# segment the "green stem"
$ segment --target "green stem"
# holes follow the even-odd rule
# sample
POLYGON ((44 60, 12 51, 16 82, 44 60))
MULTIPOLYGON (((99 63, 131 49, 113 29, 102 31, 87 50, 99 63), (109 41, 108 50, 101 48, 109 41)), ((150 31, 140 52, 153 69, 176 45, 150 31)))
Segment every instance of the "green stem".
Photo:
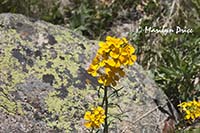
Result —
POLYGON ((93 133, 94 129, 93 127, 90 133, 93 133))
POLYGON ((108 133, 108 118, 107 120, 108 116, 107 118, 108 114, 108 101, 107 90, 108 86, 107 88, 105 85, 104 92, 103 105, 105 102, 105 114, 106 118, 105 119, 105 123, 103 132, 106 133, 108 133))

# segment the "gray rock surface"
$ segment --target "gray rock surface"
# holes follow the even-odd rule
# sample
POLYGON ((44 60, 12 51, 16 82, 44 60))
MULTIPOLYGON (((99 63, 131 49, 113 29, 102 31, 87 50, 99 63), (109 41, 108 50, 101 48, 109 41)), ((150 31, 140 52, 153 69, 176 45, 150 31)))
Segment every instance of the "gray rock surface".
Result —
MULTIPOLYGON (((86 110, 93 105, 97 105, 100 101, 97 95, 97 89, 99 86, 96 79, 87 74, 87 69, 93 57, 98 46, 96 42, 92 42, 68 29, 42 21, 29 18, 22 15, 5 13, 0 15, 0 112, 0 133, 49 133, 66 132, 83 133, 88 131, 83 125, 84 122, 83 117, 86 110)), ((119 93, 119 97, 112 97, 109 102, 113 104, 113 107, 109 109, 109 113, 113 116, 120 117, 120 120, 113 117, 108 118, 113 121, 110 126, 109 133, 159 133, 163 131, 164 126, 168 120, 174 121, 177 117, 176 112, 163 91, 157 87, 153 80, 149 78, 148 74, 136 63, 131 67, 126 70, 126 77, 120 80, 116 88, 124 87, 119 93), (117 104, 120 106, 115 106, 117 104)))

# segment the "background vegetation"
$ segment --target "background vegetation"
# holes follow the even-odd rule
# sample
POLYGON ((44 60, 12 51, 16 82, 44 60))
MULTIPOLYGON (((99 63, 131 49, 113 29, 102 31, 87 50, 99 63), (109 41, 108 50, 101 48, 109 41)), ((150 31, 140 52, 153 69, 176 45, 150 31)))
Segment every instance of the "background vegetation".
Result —
MULTIPOLYGON (((147 26, 151 26, 157 28, 161 27, 174 28, 177 26, 194 29, 192 34, 166 34, 168 35, 139 32, 130 32, 128 37, 137 48, 138 61, 145 69, 150 71, 153 77, 157 83, 164 91, 176 106, 181 102, 200 98, 200 22, 200 0, 178 0, 170 2, 155 0, 70 0, 4 0, 0 0, 0 13, 5 12, 20 13, 38 19, 42 19, 52 23, 66 26, 82 34, 90 39, 101 39, 107 34, 116 23, 121 24, 136 21, 143 30, 147 26)), ((190 123, 185 122, 180 126, 185 126, 190 123)))

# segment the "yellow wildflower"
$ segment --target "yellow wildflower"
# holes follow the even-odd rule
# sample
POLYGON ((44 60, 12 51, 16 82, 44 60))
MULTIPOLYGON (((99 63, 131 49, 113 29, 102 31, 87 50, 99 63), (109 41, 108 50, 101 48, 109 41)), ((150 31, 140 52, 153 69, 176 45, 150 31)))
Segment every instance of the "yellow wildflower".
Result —
POLYGON ((87 72, 93 76, 98 78, 98 82, 106 86, 112 85, 115 86, 117 81, 119 80, 119 77, 123 77, 125 74, 124 70, 123 72, 123 67, 126 66, 131 65, 135 62, 137 58, 136 55, 134 55, 135 50, 133 46, 130 44, 127 43, 129 42, 125 39, 127 38, 122 38, 122 39, 109 36, 106 37, 106 42, 99 42, 99 48, 97 52, 97 54, 93 60, 87 72))
POLYGON ((99 128, 101 125, 102 124, 104 123, 104 119, 106 118, 104 109, 102 107, 98 106, 99 107, 94 108, 90 111, 87 111, 84 116, 84 118, 86 121, 84 124, 86 128, 99 128))
POLYGON ((181 109, 181 111, 185 113, 185 117, 183 117, 187 120, 194 120, 200 117, 200 102, 195 100, 187 102, 182 102, 182 103, 178 105, 181 109))

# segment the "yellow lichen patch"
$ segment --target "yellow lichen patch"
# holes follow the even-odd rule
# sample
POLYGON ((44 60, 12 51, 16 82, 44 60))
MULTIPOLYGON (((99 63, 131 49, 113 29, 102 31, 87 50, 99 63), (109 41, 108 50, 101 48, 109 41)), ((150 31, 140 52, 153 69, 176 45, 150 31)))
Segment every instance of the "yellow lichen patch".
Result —
POLYGON ((53 118, 56 118, 58 115, 58 119, 53 121, 51 119, 47 119, 48 125, 52 127, 56 126, 57 127, 60 129, 65 129, 66 132, 72 132, 73 129, 72 129, 70 124, 77 125, 75 126, 80 128, 82 125, 81 126, 81 122, 80 118, 84 115, 85 110, 85 106, 92 107, 93 105, 97 105, 100 101, 96 93, 96 90, 92 89, 92 87, 90 86, 85 86, 87 87, 83 89, 79 89, 72 86, 65 88, 67 92, 66 97, 64 96, 60 97, 59 95, 60 93, 56 91, 49 93, 48 97, 45 99, 48 109, 48 111, 53 114, 53 118))
MULTIPOLYGON (((18 85, 23 84, 27 82, 28 78, 36 78, 42 81, 43 75, 50 74, 54 76, 54 80, 52 86, 59 89, 63 86, 68 86, 68 79, 72 80, 78 77, 77 72, 79 68, 79 65, 85 65, 83 64, 78 64, 79 60, 79 55, 77 54, 82 53, 81 49, 83 48, 74 46, 81 42, 83 41, 81 39, 72 37, 71 33, 66 30, 61 31, 59 30, 53 35, 58 43, 54 44, 55 45, 44 44, 45 46, 41 48, 42 44, 38 45, 33 37, 33 42, 26 40, 22 40, 19 33, 14 30, 5 30, 0 28, 1 32, 0 39, 1 47, 4 51, 0 53, 0 81, 4 82, 1 86, 3 89, 4 94, 0 91, 0 108, 11 113, 18 113, 23 114, 23 110, 20 101, 15 101, 9 96, 11 91, 13 92, 16 91, 18 85), (12 50, 16 48, 23 57, 25 62, 21 62, 12 55, 12 50), (25 50, 26 48, 31 49, 32 55, 28 56, 25 50), (57 57, 52 58, 52 49, 56 51, 57 57), (33 65, 31 66, 27 64, 29 58, 33 61, 33 65), (35 56, 36 51, 41 52, 41 56, 35 56), (47 67, 48 62, 52 63, 51 67, 47 67), (24 67, 27 71, 23 71, 24 67), (6 110, 3 108, 1 107, 6 107, 6 110)), ((78 89, 69 88, 69 95, 64 99, 56 98, 56 94, 48 96, 49 101, 48 106, 49 112, 57 111, 61 112, 54 112, 55 114, 58 113, 60 114, 59 123, 55 122, 56 123, 52 122, 52 125, 56 125, 60 128, 70 129, 71 118, 76 112, 71 111, 69 115, 65 115, 66 111, 71 107, 72 107, 74 111, 76 107, 82 107, 82 106, 79 100, 75 98, 75 102, 73 102, 75 96, 82 97, 79 99, 85 99, 81 95, 87 96, 89 92, 93 94, 94 91, 84 91, 79 92, 78 89), (52 104, 54 100, 56 101, 55 106, 52 104), (63 105, 60 108, 59 105, 63 105)), ((86 49, 89 51, 90 46, 86 44, 86 49)), ((82 54, 87 54, 87 58, 89 58, 89 53, 84 53, 82 54)), ((80 84, 81 82, 77 80, 76 84, 80 84)), ((32 36, 38 36, 35 34, 32 36)), ((83 116, 79 116, 80 119, 83 116)), ((83 112, 79 114, 83 114, 83 112)))
MULTIPOLYGON (((48 74, 49 74, 53 75, 55 79, 54 78, 53 86, 54 88, 58 88, 62 86, 63 85, 64 87, 67 83, 67 78, 69 78, 68 75, 64 74, 64 72, 67 67, 67 63, 64 63, 67 58, 66 57, 62 50, 57 50, 59 49, 55 50, 58 51, 57 54, 56 58, 52 58, 49 50, 45 51, 45 53, 43 53, 43 56, 41 60, 39 59, 35 61, 35 64, 33 68, 29 67, 29 69, 35 76, 41 80, 42 80, 43 75, 48 74), (51 67, 48 67, 47 69, 47 63, 50 62, 52 63, 51 67), (61 57, 65 59, 64 60, 62 59, 61 58, 61 57)), ((67 60, 66 62, 68 62, 67 60)))
POLYGON ((72 38, 70 33, 68 31, 64 30, 60 31, 59 30, 59 35, 55 35, 55 39, 59 42, 57 43, 69 42, 70 43, 75 42, 74 38, 72 38))
MULTIPOLYGON (((16 113, 17 108, 20 107, 20 103, 17 102, 12 100, 9 95, 10 90, 11 91, 14 91, 17 84, 23 83, 25 78, 28 77, 28 74, 21 71, 21 69, 20 65, 16 59, 12 57, 11 52, 14 47, 14 45, 11 45, 3 47, 4 49, 3 56, 1 56, 0 61, 0 75, 1 79, 0 80, 5 83, 1 86, 3 90, 1 93, 0 100, 1 105, 0 109, 2 106, 4 110, 5 111, 9 113, 16 113)), ((19 110, 22 110, 21 107, 19 110)), ((19 111, 21 112, 23 111, 19 111)))
POLYGON ((0 109, 4 109, 4 111, 8 112, 6 113, 15 114, 16 112, 16 103, 10 100, 7 96, 8 95, 4 95, 1 91, 0 93, 1 94, 0 97, 0 109))

